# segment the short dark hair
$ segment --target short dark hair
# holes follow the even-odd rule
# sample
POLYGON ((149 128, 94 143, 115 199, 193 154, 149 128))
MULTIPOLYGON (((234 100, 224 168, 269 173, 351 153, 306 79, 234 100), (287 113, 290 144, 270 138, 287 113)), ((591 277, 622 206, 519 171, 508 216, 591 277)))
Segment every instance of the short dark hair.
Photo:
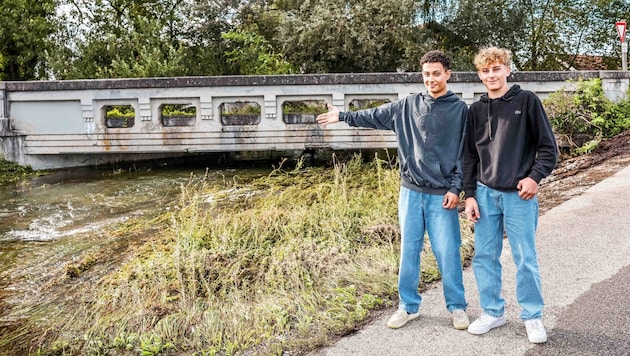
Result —
POLYGON ((426 63, 441 63, 445 70, 450 70, 451 66, 451 60, 449 56, 445 53, 441 51, 437 50, 433 50, 428 52, 421 58, 420 63, 421 66, 426 63))

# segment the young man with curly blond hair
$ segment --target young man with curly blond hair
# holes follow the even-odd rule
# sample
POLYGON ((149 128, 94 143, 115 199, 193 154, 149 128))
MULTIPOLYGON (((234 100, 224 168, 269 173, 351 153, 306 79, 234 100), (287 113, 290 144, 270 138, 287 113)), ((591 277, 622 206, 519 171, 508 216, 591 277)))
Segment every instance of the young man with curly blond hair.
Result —
POLYGON ((505 49, 492 47, 480 50, 474 60, 478 74, 488 93, 469 107, 463 169, 464 175, 465 213, 468 219, 474 223, 475 249, 473 268, 479 292, 482 315, 469 326, 468 331, 473 334, 483 334, 506 323, 504 312, 505 302, 501 295, 502 283, 502 267, 500 261, 504 232, 511 247, 512 256, 516 266, 516 288, 517 300, 522 310, 520 316, 525 325, 529 341, 533 343, 543 343, 547 341, 547 334, 542 322, 543 304, 540 275, 535 242, 538 214, 537 190, 539 182, 553 171, 557 160, 557 147, 552 128, 539 98, 532 91, 522 90, 518 85, 508 86, 507 79, 511 72, 510 64, 511 52, 505 49))

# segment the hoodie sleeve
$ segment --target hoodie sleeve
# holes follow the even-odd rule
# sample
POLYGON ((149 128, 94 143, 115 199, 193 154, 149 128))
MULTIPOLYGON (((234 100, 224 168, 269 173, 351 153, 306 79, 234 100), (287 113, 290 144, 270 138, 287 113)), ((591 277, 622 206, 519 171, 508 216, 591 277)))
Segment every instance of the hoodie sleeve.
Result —
POLYGON ((361 110, 354 112, 348 111, 340 112, 338 120, 346 122, 349 126, 395 131, 395 124, 402 112, 402 108, 404 104, 404 99, 395 102, 382 105, 376 108, 361 110))
POLYGON ((540 100, 535 94, 531 94, 531 99, 528 106, 529 111, 528 116, 530 120, 530 126, 534 139, 534 143, 536 146, 536 157, 529 176, 538 183, 544 178, 550 174, 555 167, 557 162, 558 149, 552 127, 540 100))
POLYGON ((472 105, 468 112, 464 139, 463 162, 463 188, 466 198, 471 197, 475 197, 476 191, 476 185, 478 166, 480 159, 475 143, 474 127, 474 117, 473 108, 472 105))
POLYGON ((455 171, 451 179, 451 187, 449 191, 455 194, 459 195, 463 188, 463 162, 464 150, 467 126, 468 112, 468 108, 466 104, 463 104, 464 108, 462 111, 460 119, 461 119, 461 126, 462 128, 457 157, 456 166, 455 171))

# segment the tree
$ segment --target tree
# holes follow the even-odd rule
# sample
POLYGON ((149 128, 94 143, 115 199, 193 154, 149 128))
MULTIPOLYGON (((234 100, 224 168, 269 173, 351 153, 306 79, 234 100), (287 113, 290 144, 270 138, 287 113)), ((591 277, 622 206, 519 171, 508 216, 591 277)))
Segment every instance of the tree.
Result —
POLYGON ((452 55, 454 70, 474 70, 471 60, 480 47, 495 45, 511 49, 514 53, 514 65, 517 70, 563 70, 573 66, 577 54, 604 55, 611 70, 619 66, 620 48, 614 27, 614 21, 630 18, 627 0, 516 0, 458 1, 435 0, 150 0, 4 0, 0 4, 0 50, 5 64, 0 73, 5 80, 52 78, 59 79, 271 73, 299 72, 308 73, 419 71, 418 58, 429 50, 440 49, 452 55))
POLYGON ((518 0, 509 0, 501 1, 493 0, 482 2, 471 0, 461 0, 455 10, 446 15, 442 23, 432 22, 427 26, 435 35, 442 47, 447 49, 453 53, 454 67, 460 70, 475 70, 473 63, 473 57, 480 48, 493 45, 512 49, 516 47, 522 39, 525 25, 522 10, 518 5, 518 0))
POLYGON ((294 73, 295 69, 285 60, 281 54, 274 53, 269 43, 262 35, 243 30, 227 32, 222 37, 232 44, 231 48, 225 52, 227 63, 232 66, 230 72, 241 74, 287 74, 294 73))
POLYGON ((583 54, 602 56, 607 69, 621 69, 620 53, 621 48, 615 27, 615 22, 624 19, 630 19, 630 7, 628 1, 618 0, 581 0, 573 2, 573 9, 572 21, 567 23, 564 30, 570 37, 567 43, 572 45, 565 60, 568 66, 574 66, 576 55, 583 54))
POLYGON ((3 73, 4 63, 4 59, 1 53, 0 54, 0 80, 3 80, 3 73))
POLYGON ((5 80, 28 80, 46 78, 47 74, 47 64, 45 55, 51 47, 50 37, 57 30, 54 16, 57 4, 57 0, 1 0, 0 5, 0 53, 4 59, 4 65, 0 76, 5 80))
POLYGON ((472 58, 479 48, 487 46, 497 46, 509 48, 515 54, 513 58, 516 69, 529 71, 542 70, 564 70, 571 67, 577 54, 587 54, 609 56, 614 52, 611 33, 615 19, 623 18, 630 10, 617 0, 517 0, 476 2, 471 0, 460 0, 451 12, 447 13, 443 22, 432 27, 443 46, 456 53, 456 63, 469 63, 467 69, 472 69, 472 58))
POLYGON ((180 0, 135 0, 131 1, 123 0, 101 1, 74 0, 68 3, 73 6, 65 15, 68 25, 62 38, 64 40, 54 58, 56 76, 64 79, 165 76, 188 75, 185 64, 186 48, 185 44, 187 27, 186 15, 191 3, 180 0), (79 38, 83 41, 72 42, 72 38, 79 38))
POLYGON ((221 75, 230 72, 224 56, 225 52, 229 50, 222 34, 233 30, 237 27, 234 23, 237 19, 241 1, 237 0, 195 0, 189 18, 191 25, 186 35, 186 42, 187 46, 185 64, 188 69, 189 75, 221 75))
POLYGON ((372 72, 396 70, 406 54, 405 46, 411 36, 417 10, 413 0, 382 1, 372 0, 355 1, 335 0, 324 0, 318 1, 308 0, 303 2, 299 9, 288 11, 281 28, 280 35, 287 58, 304 72, 310 73, 335 72, 372 72))

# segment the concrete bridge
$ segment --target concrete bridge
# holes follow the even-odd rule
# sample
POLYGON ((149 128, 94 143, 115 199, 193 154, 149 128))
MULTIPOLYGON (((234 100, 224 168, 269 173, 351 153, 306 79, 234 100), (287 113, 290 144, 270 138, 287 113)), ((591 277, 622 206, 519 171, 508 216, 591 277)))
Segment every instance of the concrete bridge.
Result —
MULTIPOLYGON (((424 90, 421 73, 374 73, 358 74, 191 77, 131 79, 11 82, 0 82, 0 154, 9 160, 38 169, 50 169, 104 164, 108 163, 190 155, 198 153, 255 154, 317 150, 364 150, 396 147, 395 136, 390 132, 352 128, 341 122, 322 130, 315 122, 315 112, 324 110, 327 102, 342 110, 356 109, 398 99, 424 90)), ((558 89, 574 90, 572 80, 601 78, 606 95, 614 101, 625 97, 630 83, 630 71, 585 71, 580 72, 516 72, 509 78, 509 82, 535 92, 543 99, 558 89)), ((485 91, 475 73, 457 72, 450 77, 449 88, 469 104, 478 99, 485 91)))

